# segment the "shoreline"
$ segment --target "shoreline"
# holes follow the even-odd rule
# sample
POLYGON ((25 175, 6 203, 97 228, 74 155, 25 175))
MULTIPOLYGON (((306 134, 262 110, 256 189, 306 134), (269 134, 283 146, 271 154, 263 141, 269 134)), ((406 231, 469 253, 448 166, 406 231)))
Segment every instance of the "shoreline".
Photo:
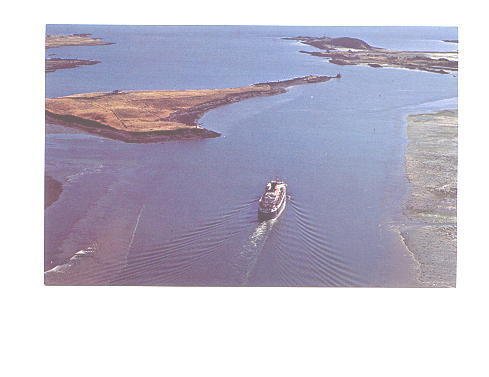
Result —
POLYGON ((131 143, 146 143, 179 140, 197 140, 207 138, 212 138, 219 137, 221 134, 217 132, 198 127, 194 129, 185 130, 159 131, 149 131, 145 133, 124 131, 114 129, 102 123, 68 115, 64 116, 53 114, 46 110, 46 115, 45 117, 46 123, 54 124, 77 129, 93 135, 104 137, 109 139, 131 143))
POLYGON ((132 143, 138 143, 157 142, 175 140, 191 140, 220 137, 220 133, 202 128, 197 121, 208 111, 224 105, 235 103, 250 98, 275 95, 285 93, 288 88, 296 85, 316 83, 328 81, 336 77, 322 76, 305 76, 282 81, 259 83, 245 87, 222 89, 212 89, 177 91, 117 91, 102 93, 87 93, 55 98, 46 99, 46 121, 57 124, 80 129, 87 132, 112 139, 132 143))
POLYGON ((417 265, 417 279, 421 287, 456 287, 457 231, 457 156, 458 110, 442 110, 433 113, 413 114, 407 116, 407 130, 408 142, 405 154, 405 172, 410 188, 408 195, 403 207, 403 211, 407 221, 398 227, 399 235, 409 253, 417 265))

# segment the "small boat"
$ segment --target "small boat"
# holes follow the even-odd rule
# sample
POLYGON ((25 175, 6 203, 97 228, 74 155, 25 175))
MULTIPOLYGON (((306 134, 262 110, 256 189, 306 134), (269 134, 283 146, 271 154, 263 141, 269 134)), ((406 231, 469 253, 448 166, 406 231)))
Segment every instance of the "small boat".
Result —
POLYGON ((287 186, 285 182, 278 180, 273 180, 267 183, 265 191, 262 195, 259 201, 258 212, 258 217, 260 221, 272 219, 277 217, 281 214, 284 209, 286 205, 286 190, 287 186))

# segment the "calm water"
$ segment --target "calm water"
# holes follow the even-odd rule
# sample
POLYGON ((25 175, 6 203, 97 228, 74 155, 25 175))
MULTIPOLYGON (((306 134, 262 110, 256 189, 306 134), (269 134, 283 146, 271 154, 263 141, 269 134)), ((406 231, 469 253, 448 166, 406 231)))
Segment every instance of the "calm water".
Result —
POLYGON ((387 286, 415 286, 414 265, 395 231, 395 225, 403 221, 402 208, 408 188, 404 175, 405 117, 408 113, 456 107, 457 77, 398 69, 375 69, 367 67, 340 67, 297 51, 310 48, 279 37, 302 35, 354 36, 376 46, 414 50, 451 50, 457 46, 439 40, 457 38, 456 28, 154 27, 48 26, 48 33, 90 33, 117 44, 105 46, 48 49, 57 56, 101 60, 101 64, 51 73, 46 76, 46 96, 51 97, 89 91, 107 91, 117 89, 176 89, 232 87, 311 74, 333 75, 341 71, 342 79, 324 83, 295 87, 285 94, 248 100, 210 111, 199 121, 204 127, 223 133, 218 139, 137 145, 110 140, 48 124, 46 142, 46 172, 65 184, 61 198, 46 210, 46 237, 45 270, 67 262, 76 251, 93 247, 98 263, 81 274, 84 284, 228 285, 387 286), (256 219, 256 202, 267 180, 276 176, 287 180, 291 199, 280 219, 260 224, 256 219))

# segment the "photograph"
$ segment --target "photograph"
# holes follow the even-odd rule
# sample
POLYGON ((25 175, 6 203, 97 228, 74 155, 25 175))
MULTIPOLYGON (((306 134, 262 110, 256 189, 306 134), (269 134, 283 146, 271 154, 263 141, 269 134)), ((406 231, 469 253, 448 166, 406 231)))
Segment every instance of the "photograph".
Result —
POLYGON ((458 72, 458 26, 199 25, 47 24, 44 31, 45 48, 44 285, 50 286, 291 287, 344 287, 455 288, 457 281, 458 72))

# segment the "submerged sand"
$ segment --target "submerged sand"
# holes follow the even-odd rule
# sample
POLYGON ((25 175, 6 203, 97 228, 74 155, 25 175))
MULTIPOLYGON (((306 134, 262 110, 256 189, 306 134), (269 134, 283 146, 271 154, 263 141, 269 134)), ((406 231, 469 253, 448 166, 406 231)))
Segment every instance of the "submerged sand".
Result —
POLYGON ((59 197, 62 191, 62 185, 60 182, 48 175, 45 175, 45 193, 44 208, 48 207, 56 201, 59 197))
POLYGON ((408 116, 408 144, 406 154, 406 169, 407 177, 411 185, 411 191, 405 210, 409 222, 401 228, 401 234, 406 246, 412 254, 419 266, 418 279, 423 286, 440 287, 454 287, 456 283, 457 227, 457 155, 458 110, 447 110, 431 114, 421 114, 408 116))

